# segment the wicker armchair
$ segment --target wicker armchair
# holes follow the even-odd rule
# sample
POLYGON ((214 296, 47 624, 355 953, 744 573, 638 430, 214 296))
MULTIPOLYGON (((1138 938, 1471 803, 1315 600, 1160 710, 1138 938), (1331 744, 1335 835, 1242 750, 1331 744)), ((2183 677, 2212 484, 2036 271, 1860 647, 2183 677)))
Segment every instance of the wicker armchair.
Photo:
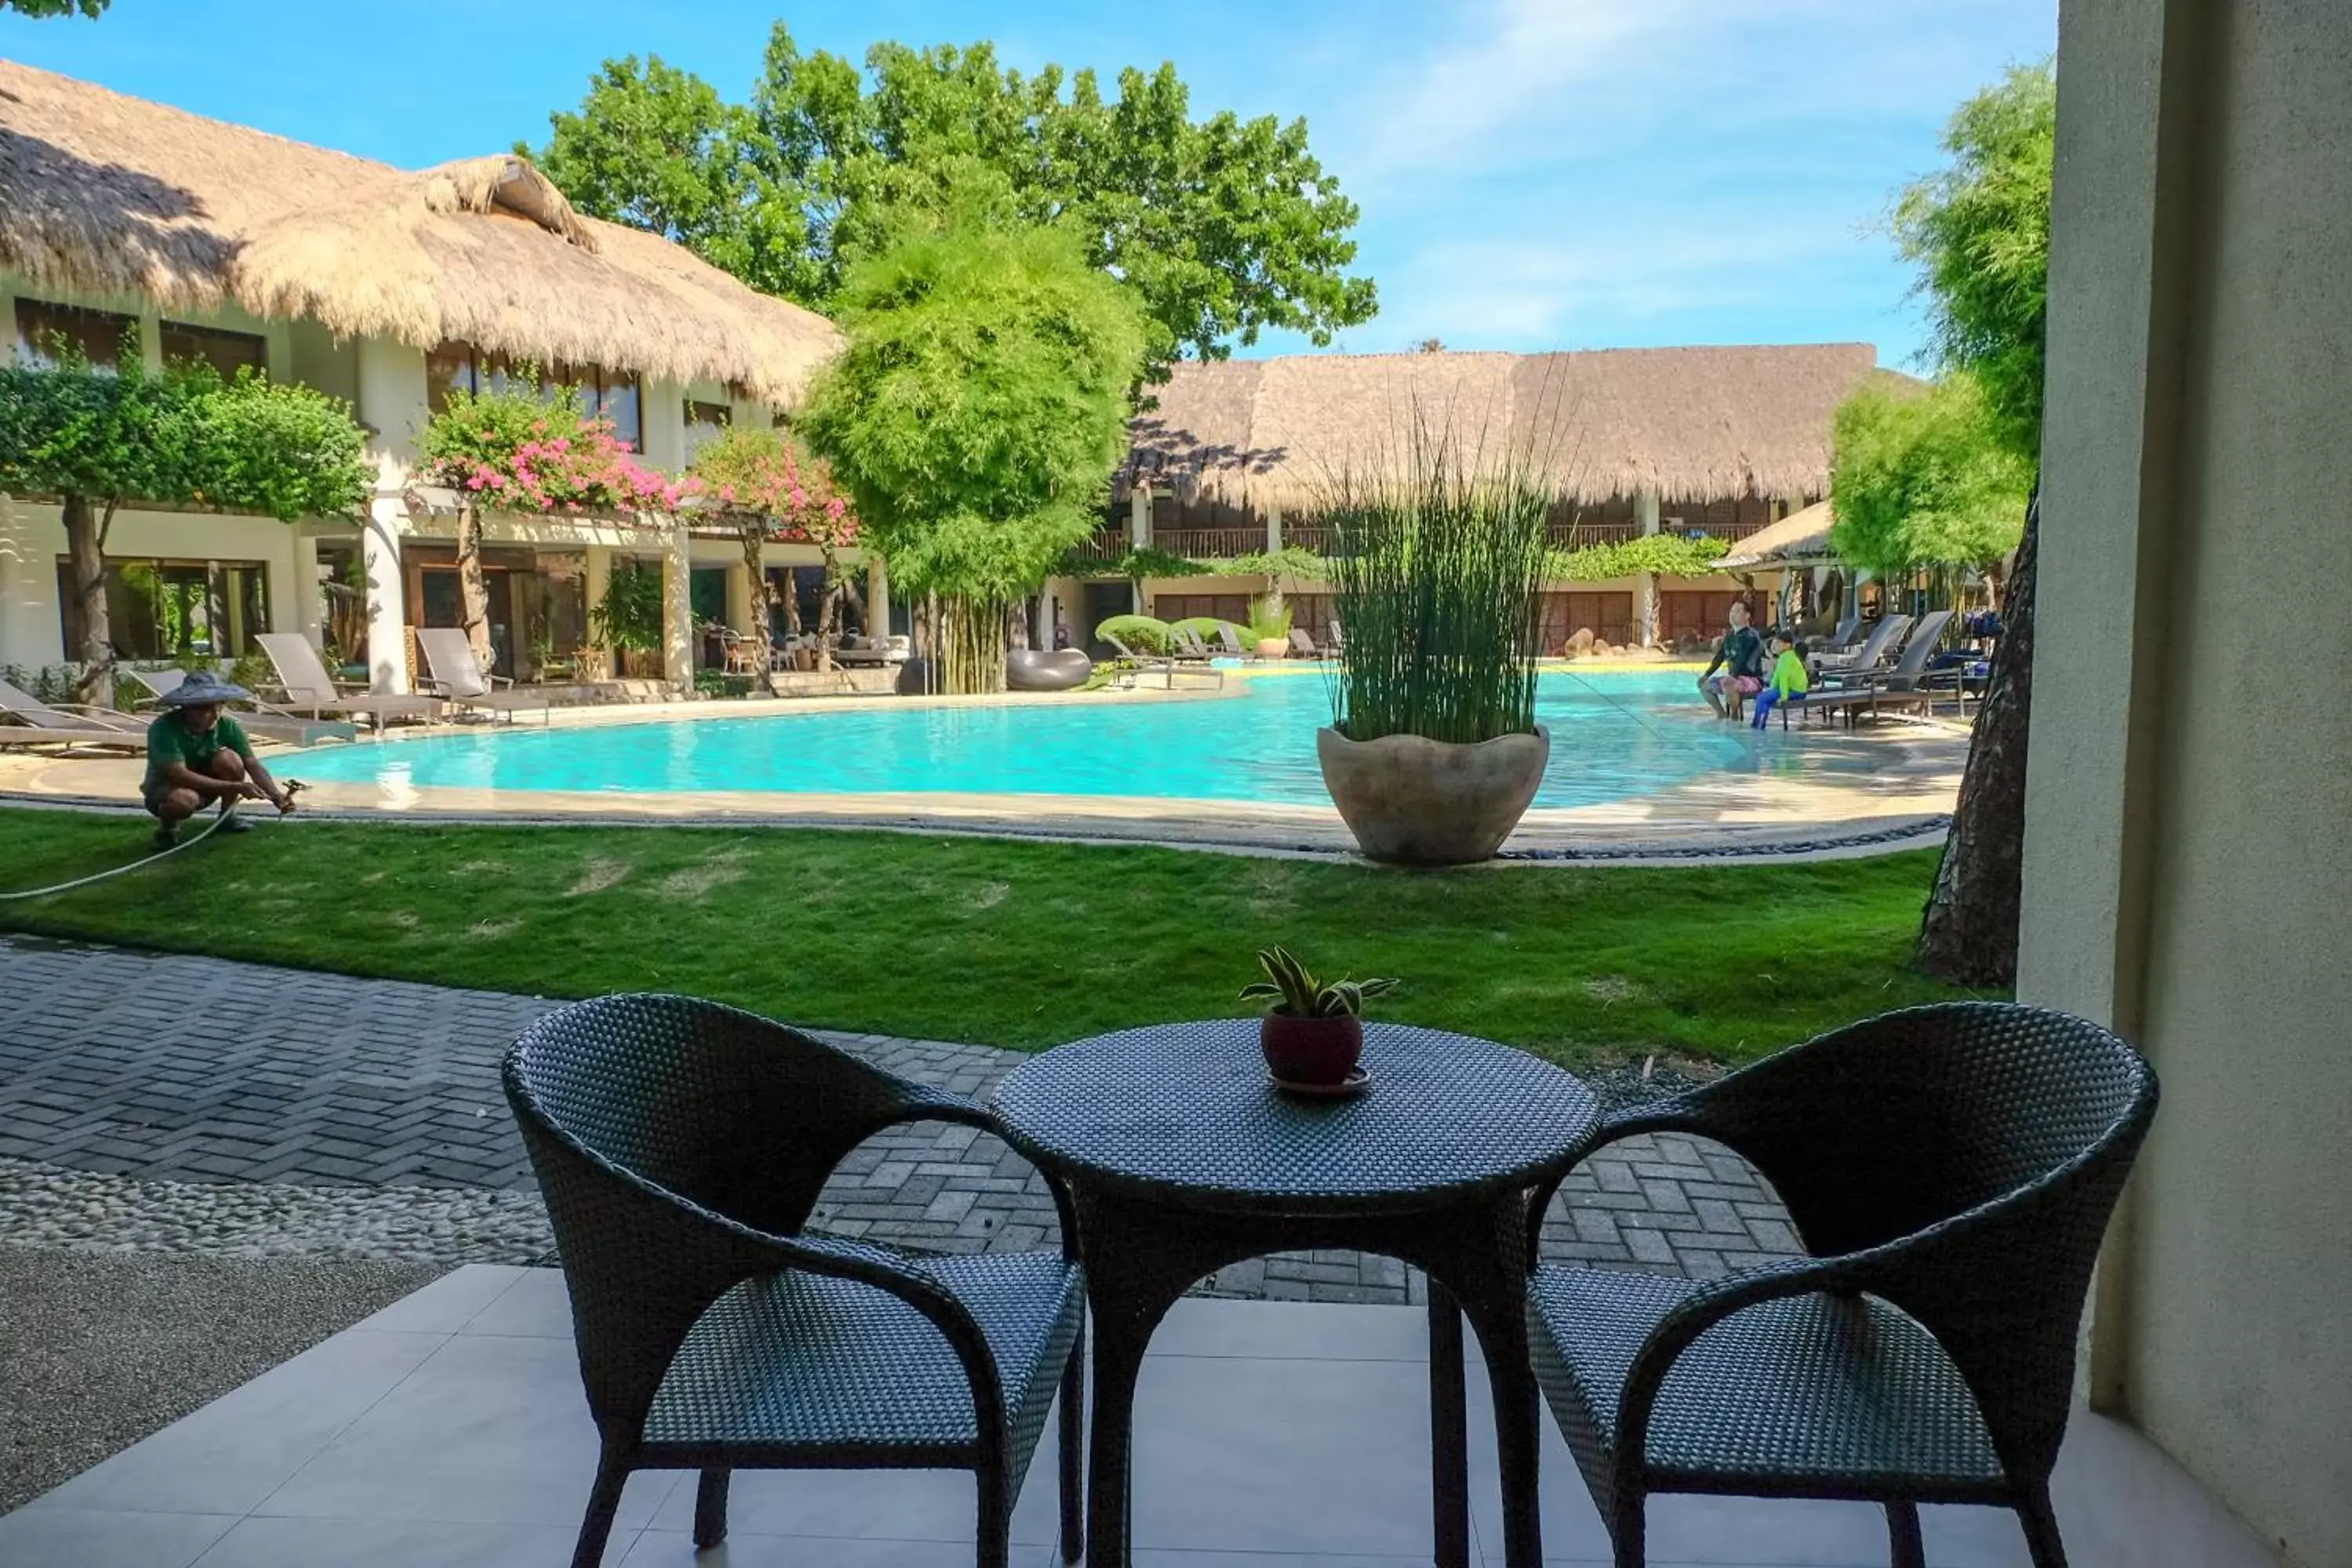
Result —
POLYGON ((545 1198, 565 1271, 585 1392, 602 1439, 602 1457, 573 1561, 581 1568, 600 1563, 627 1475, 639 1468, 698 1468, 694 1541, 705 1549, 723 1540, 730 1468, 970 1468, 977 1476, 981 1568, 1007 1563, 1011 1510, 1057 1389, 1066 1382, 1061 1430, 1062 1549, 1066 1561, 1080 1555, 1083 1279, 1069 1251, 959 1257, 919 1255, 802 1231, 828 1173, 858 1142, 893 1123, 933 1119, 993 1128, 988 1114, 965 1099, 904 1081, 788 1027, 730 1008, 676 996, 625 994, 562 1008, 526 1029, 505 1059, 504 1081, 545 1198))
POLYGON ((1699 1282, 1545 1264, 1529 1279, 1528 1310, 1536 1374, 1612 1535, 1619 1568, 1643 1564, 1645 1497, 1658 1491, 1871 1500, 1885 1505, 1895 1568, 1922 1568, 1918 1502, 1994 1504, 2018 1511, 2035 1568, 2063 1568, 2047 1485, 2068 1418, 2080 1315, 2105 1226, 2158 1102, 2155 1075, 2130 1046, 2088 1022, 2019 1005, 1958 1003, 1895 1012, 1820 1037, 1675 1100, 1612 1121, 1594 1147, 1636 1132, 1687 1131, 1725 1144, 1749 1159, 1778 1190, 1812 1257, 1699 1282))

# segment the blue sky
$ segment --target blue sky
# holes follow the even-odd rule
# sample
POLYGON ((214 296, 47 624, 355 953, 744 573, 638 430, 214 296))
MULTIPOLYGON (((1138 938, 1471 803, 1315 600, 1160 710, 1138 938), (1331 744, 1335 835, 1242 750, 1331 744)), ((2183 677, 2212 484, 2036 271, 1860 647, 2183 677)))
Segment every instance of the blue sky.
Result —
MULTIPOLYGON (((544 138, 549 110, 576 104, 590 72, 609 55, 657 53, 740 98, 754 74, 771 20, 783 15, 803 45, 857 56, 878 37, 921 43, 992 38, 1010 64, 1118 67, 1175 60, 1195 108, 1307 117, 1314 148, 1363 209, 1359 267, 1379 281, 1382 311, 1336 346, 1357 352, 1393 351, 1434 335, 1452 347, 1511 349, 1849 340, 1876 342, 1884 363, 1909 364, 1921 335, 1908 276, 1876 227, 1893 187, 1935 164, 1937 134, 1954 103, 2011 63, 2042 57, 2055 41, 2055 0, 1295 0, 1129 5, 1062 0, 656 3, 653 0, 117 0, 99 23, 0 16, 0 54, 192 110, 411 167, 544 138)), ((1270 338, 1255 352, 1290 352, 1304 343, 1270 338)))

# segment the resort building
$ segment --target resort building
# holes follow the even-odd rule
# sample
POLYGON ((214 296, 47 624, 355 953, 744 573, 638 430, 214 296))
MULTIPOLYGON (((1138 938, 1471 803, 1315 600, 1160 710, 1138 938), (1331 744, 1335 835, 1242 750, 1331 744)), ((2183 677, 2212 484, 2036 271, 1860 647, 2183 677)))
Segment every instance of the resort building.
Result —
MULTIPOLYGON (((1135 426, 1106 525, 1081 554, 1100 571, 1054 583, 1055 614, 1072 628, 1131 610, 1171 620, 1200 615, 1245 620, 1252 598, 1279 591, 1298 624, 1322 641, 1330 603, 1314 581, 1213 567, 1295 548, 1319 552, 1330 536, 1320 513, 1334 478, 1395 456, 1415 423, 1446 435, 1462 453, 1510 462, 1542 477, 1553 488, 1552 541, 1565 550, 1664 533, 1712 536, 1734 546, 1822 502, 1829 491, 1834 407, 1881 372, 1871 345, 1854 343, 1619 350, 1526 355, 1446 352, 1376 355, 1309 355, 1181 364, 1135 426), (1118 564, 1147 546, 1213 568, 1207 574, 1127 580, 1118 564)), ((1540 622, 1544 653, 1556 655, 1580 628, 1612 645, 1679 646, 1718 635, 1735 596, 1768 604, 1788 585, 1837 591, 1835 565, 1816 553, 1799 562, 1734 559, 1743 576, 1717 570, 1688 578, 1647 573, 1549 584, 1540 622)))
MULTIPOLYGON (((492 384, 518 366, 573 386, 657 468, 677 471, 707 432, 738 420, 773 421, 840 342, 823 317, 751 289, 664 238, 580 216, 527 160, 504 153, 413 173, 192 114, 0 60, 0 355, 41 356, 63 338, 99 365, 134 352, 152 367, 187 356, 313 386, 348 402, 369 432, 379 477, 367 518, 303 521, 121 508, 108 537, 110 619, 121 657, 242 656, 257 631, 297 628, 381 691, 406 690, 415 676, 411 628, 459 624, 452 505, 413 480, 418 431, 455 388, 492 384)), ((662 647, 640 651, 625 671, 678 687, 690 679, 706 623, 749 626, 751 576, 738 542, 667 519, 497 517, 486 525, 492 630, 500 672, 527 680, 575 670, 592 615, 614 573, 656 569, 662 578, 662 647)), ((0 495, 0 663, 37 668, 70 659, 76 642, 59 509, 51 497, 0 495)), ((813 546, 770 544, 762 564, 778 587, 812 598, 819 557, 813 546)), ((887 625, 888 591, 877 561, 868 570, 861 610, 887 625)))

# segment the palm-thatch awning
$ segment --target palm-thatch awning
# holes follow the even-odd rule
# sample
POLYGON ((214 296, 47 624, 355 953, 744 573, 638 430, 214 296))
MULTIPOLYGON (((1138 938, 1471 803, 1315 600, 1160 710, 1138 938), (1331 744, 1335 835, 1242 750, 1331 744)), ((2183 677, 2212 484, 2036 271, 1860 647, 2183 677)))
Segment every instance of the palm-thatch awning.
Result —
POLYGON ((1561 499, 1587 505, 1650 489, 1667 500, 1697 502, 1820 495, 1828 489, 1833 408, 1877 372, 1872 345, 1851 343, 1591 351, 1521 356, 1496 353, 1317 355, 1178 365, 1152 410, 1132 423, 1130 455, 1118 478, 1121 495, 1139 485, 1262 511, 1312 512, 1335 475, 1394 459, 1416 421, 1450 432, 1463 455, 1511 456, 1547 475, 1561 499))
POLYGON ((1715 570, 1728 571, 1807 567, 1839 563, 1828 542, 1834 522, 1831 501, 1826 500, 1804 508, 1740 541, 1736 549, 1714 562, 1715 570))
POLYGON ((503 153, 414 173, 186 112, 0 59, 0 265, 48 286, 152 300, 163 311, 208 311, 229 300, 263 318, 315 320, 341 336, 383 336, 426 349, 453 339, 545 364, 593 363, 676 382, 733 381, 769 404, 790 405, 842 340, 823 316, 757 292, 665 238, 581 216, 527 159, 503 153))

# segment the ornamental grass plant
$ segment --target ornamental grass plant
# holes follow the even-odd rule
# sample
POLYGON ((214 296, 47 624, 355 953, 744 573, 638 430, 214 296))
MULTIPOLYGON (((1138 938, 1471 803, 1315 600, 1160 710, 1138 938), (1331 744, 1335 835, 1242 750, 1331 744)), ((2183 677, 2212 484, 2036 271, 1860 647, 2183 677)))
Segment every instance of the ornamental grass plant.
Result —
POLYGON ((1443 742, 1475 743, 1535 730, 1538 599, 1549 554, 1549 489, 1534 464, 1510 455, 1490 456, 1482 438, 1465 444, 1451 424, 1434 426, 1415 409, 1400 445, 1381 461, 1337 472, 1327 481, 1323 511, 1334 530, 1328 568, 1335 614, 1345 628, 1344 646, 1330 680, 1336 729, 1353 742, 1409 733, 1443 742))

